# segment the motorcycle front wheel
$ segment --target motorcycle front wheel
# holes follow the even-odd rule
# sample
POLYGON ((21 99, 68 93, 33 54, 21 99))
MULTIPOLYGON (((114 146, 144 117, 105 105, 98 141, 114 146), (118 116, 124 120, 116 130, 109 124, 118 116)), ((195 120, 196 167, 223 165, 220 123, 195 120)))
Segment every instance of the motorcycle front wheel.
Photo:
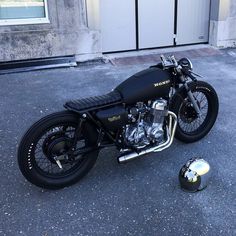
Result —
POLYGON ((195 110, 192 103, 188 97, 187 93, 185 89, 181 89, 173 98, 171 106, 171 110, 177 115, 178 119, 178 123, 175 136, 179 140, 188 143, 196 142, 204 137, 209 133, 216 121, 218 113, 219 106, 218 97, 216 92, 212 86, 205 82, 201 81, 197 81, 188 84, 189 88, 192 92, 194 97, 201 112, 200 117, 195 110))
MULTIPOLYGON (((75 113, 64 111, 60 112, 49 115, 36 122, 26 133, 23 137, 19 146, 18 153, 18 161, 19 167, 22 173, 27 180, 36 186, 49 189, 57 189, 72 185, 85 176, 94 165, 97 159, 98 154, 98 150, 92 151, 85 155, 76 156, 76 157, 68 155, 70 148, 73 143, 75 131, 78 128, 79 118, 75 113), (59 166, 56 162, 56 157, 63 157, 61 160, 59 166)), ((82 129, 81 135, 78 139, 76 146, 77 149, 94 145, 96 141, 96 136, 92 127, 86 124, 82 129)))

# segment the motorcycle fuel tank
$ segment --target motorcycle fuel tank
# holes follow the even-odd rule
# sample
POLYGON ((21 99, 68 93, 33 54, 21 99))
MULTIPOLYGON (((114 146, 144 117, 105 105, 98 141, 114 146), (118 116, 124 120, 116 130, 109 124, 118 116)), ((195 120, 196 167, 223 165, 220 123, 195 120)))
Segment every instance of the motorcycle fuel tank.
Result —
POLYGON ((132 76, 126 80, 117 87, 116 86, 116 90, 120 92, 126 104, 133 104, 137 102, 144 101, 153 100, 160 97, 164 97, 162 98, 168 97, 170 89, 171 83, 171 78, 169 73, 158 68, 153 67, 148 69, 147 69, 140 72, 132 76))

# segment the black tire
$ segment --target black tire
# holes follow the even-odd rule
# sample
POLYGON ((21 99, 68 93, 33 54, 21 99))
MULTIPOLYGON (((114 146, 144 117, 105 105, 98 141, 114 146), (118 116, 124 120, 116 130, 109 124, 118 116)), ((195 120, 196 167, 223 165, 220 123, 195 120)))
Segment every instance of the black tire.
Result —
MULTIPOLYGON (((181 111, 183 108, 184 104, 188 100, 188 96, 185 88, 182 87, 179 91, 178 90, 172 99, 171 110, 178 116, 178 123, 176 131, 175 138, 183 142, 188 143, 196 142, 204 137, 209 133, 216 121, 218 113, 219 106, 218 97, 216 92, 212 86, 205 82, 201 81, 193 82, 188 84, 190 89, 193 93, 203 94, 202 96, 206 98, 207 102, 207 114, 202 122, 196 130, 189 131, 183 130, 183 127, 181 127, 180 117, 181 111)), ((187 113, 189 112, 184 112, 187 113)))
MULTIPOLYGON (((79 159, 77 163, 70 169, 64 173, 55 174, 54 172, 50 173, 46 173, 43 169, 40 169, 39 164, 36 159, 37 153, 34 151, 38 149, 37 143, 43 135, 47 135, 48 130, 56 128, 52 127, 59 127, 64 125, 66 127, 77 127, 79 122, 79 117, 74 113, 68 111, 64 111, 56 113, 46 116, 34 124, 26 133, 23 137, 20 143, 18 151, 18 161, 19 167, 22 173, 27 180, 36 186, 48 189, 59 189, 74 184, 86 175, 94 165, 97 159, 98 155, 98 150, 92 152, 86 155, 86 158, 79 159)), ((82 135, 85 134, 84 137, 86 145, 95 145, 97 137, 96 130, 94 132, 94 128, 86 123, 85 127, 83 129, 82 135)), ((54 170, 56 168, 56 164, 51 161, 50 165, 53 165, 54 170)), ((48 162, 46 155, 41 158, 44 158, 48 162)))

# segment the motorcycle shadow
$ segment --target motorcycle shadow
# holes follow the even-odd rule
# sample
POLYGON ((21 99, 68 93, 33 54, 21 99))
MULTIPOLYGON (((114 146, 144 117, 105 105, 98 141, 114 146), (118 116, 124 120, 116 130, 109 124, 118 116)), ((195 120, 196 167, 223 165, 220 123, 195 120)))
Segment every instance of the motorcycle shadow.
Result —
MULTIPOLYGON (((101 150, 97 162, 95 166, 89 174, 90 180, 95 179, 101 181, 107 182, 108 178, 112 180, 117 179, 115 180, 121 179, 125 177, 129 178, 136 177, 143 177, 149 175, 153 172, 161 174, 165 169, 165 173, 167 167, 171 166, 172 170, 176 162, 175 159, 176 150, 183 145, 179 142, 174 142, 171 149, 168 149, 158 153, 152 153, 141 156, 131 161, 124 164, 118 164, 117 159, 119 152, 114 148, 108 148, 101 150)), ((181 163, 184 161, 182 159, 181 163)), ((176 165, 179 166, 180 164, 176 165)))

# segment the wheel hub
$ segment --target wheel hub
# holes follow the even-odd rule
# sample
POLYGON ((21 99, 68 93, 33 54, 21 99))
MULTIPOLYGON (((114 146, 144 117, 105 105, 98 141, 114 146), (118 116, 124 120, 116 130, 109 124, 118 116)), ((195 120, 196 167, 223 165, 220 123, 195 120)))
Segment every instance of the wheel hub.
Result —
MULTIPOLYGON (((180 112, 181 118, 185 123, 190 123, 197 119, 198 117, 198 115, 194 108, 192 103, 188 101, 185 101, 182 108, 180 112)), ((197 102, 198 104, 198 101, 197 102)))
MULTIPOLYGON (((72 141, 71 138, 67 137, 63 134, 51 134, 53 135, 49 135, 45 140, 43 144, 43 151, 45 155, 51 162, 55 164, 56 162, 54 158, 54 157, 59 156, 66 155, 72 145, 72 141)), ((64 163, 68 160, 64 159, 66 160, 61 160, 62 164, 64 161, 64 163)))

